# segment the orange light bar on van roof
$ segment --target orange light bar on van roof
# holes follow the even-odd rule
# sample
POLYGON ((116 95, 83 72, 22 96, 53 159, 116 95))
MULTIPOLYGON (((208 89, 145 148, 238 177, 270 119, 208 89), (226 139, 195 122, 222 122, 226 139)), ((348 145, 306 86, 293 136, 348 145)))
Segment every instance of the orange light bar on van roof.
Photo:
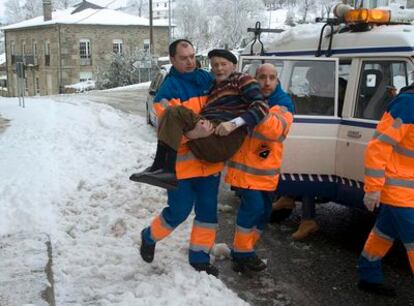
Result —
POLYGON ((374 9, 356 9, 354 10, 350 10, 345 13, 345 22, 349 24, 359 24, 363 23, 370 24, 386 24, 390 22, 390 18, 391 16, 390 11, 386 10, 374 9))

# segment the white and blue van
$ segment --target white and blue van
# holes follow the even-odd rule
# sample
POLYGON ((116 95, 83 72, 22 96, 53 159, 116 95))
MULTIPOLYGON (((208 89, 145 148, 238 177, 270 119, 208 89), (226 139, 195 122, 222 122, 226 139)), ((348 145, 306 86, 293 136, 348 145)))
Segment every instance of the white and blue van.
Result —
MULTIPOLYGON (((342 22, 331 21, 322 27, 307 26, 282 33, 277 40, 262 44, 260 38, 260 29, 256 28, 256 40, 245 48, 239 62, 239 69, 253 74, 258 65, 265 62, 273 63, 278 69, 281 86, 293 99, 296 111, 290 133, 285 142, 285 146, 280 183, 277 191, 278 195, 299 198, 306 194, 313 195, 322 202, 331 201, 357 208, 363 208, 364 152, 367 144, 372 137, 377 124, 392 97, 391 88, 399 89, 413 83, 414 29, 411 17, 404 18, 405 12, 390 13, 386 10, 353 9, 349 7, 340 7, 335 10, 342 12, 342 22), (390 15, 398 17, 395 22, 390 15)), ((405 11, 410 16, 413 12, 405 11)))

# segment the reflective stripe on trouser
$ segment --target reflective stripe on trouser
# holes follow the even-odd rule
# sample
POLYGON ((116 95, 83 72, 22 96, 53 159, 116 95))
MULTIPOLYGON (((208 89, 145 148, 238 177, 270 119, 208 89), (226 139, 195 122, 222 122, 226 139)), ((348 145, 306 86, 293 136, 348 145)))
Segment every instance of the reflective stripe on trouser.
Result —
MULTIPOLYGON (((151 226, 144 231, 144 239, 149 243, 154 243, 166 237, 180 224, 188 218, 194 206, 195 212, 195 221, 208 224, 217 224, 217 200, 218 188, 220 180, 220 174, 210 176, 179 180, 177 189, 168 191, 168 206, 165 207, 160 215, 155 218, 151 224, 151 226)), ((190 262, 209 262, 209 254, 203 250, 197 251, 190 249, 190 262)), ((194 235, 197 237, 197 233, 194 235)))
POLYGON ((237 214, 236 227, 233 245, 233 257, 250 257, 255 255, 254 247, 260 237, 261 233, 269 219, 271 212, 273 192, 267 192, 254 190, 240 189, 237 191, 241 197, 241 203, 237 214))
POLYGON ((196 252, 200 251, 204 252, 208 254, 213 246, 215 241, 216 235, 217 223, 206 223, 195 220, 193 226, 191 235, 190 246, 190 250, 196 252))
POLYGON ((395 238, 400 238, 407 250, 412 272, 414 273, 413 247, 414 241, 414 208, 408 208, 394 207, 387 205, 382 205, 376 223, 367 240, 358 262, 358 271, 360 279, 363 280, 374 283, 383 283, 383 275, 381 267, 381 261, 392 245, 395 238))

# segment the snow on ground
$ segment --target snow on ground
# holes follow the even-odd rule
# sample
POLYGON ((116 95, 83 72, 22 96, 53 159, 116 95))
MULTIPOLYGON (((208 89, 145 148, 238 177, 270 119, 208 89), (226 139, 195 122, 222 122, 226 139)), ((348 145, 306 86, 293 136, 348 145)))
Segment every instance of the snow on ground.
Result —
MULTIPOLYGON (((62 102, 56 102, 51 98, 26 99, 26 108, 18 107, 17 98, 0 98, 0 115, 11 120, 10 125, 0 136, 0 235, 23 233, 29 235, 50 234, 53 251, 53 265, 56 305, 246 305, 219 280, 204 273, 195 272, 187 263, 187 252, 191 220, 182 225, 169 237, 157 245, 155 260, 152 264, 144 263, 138 255, 139 233, 161 209, 166 201, 166 193, 161 189, 134 183, 128 180, 130 174, 147 166, 155 149, 155 131, 145 124, 145 118, 123 113, 103 104, 95 104, 75 95, 62 102)), ((21 264, 17 259, 10 258, 10 269, 21 264)))

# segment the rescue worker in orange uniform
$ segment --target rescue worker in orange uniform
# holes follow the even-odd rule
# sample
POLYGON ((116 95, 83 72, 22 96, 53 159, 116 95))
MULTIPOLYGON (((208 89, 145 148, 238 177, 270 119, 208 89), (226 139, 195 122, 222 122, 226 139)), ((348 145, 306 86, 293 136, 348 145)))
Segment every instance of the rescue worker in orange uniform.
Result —
MULTIPOLYGON (((224 168, 224 163, 210 163, 201 161, 195 158, 185 143, 184 136, 182 143, 178 148, 175 168, 178 180, 177 190, 168 190, 168 204, 158 216, 154 218, 150 226, 143 229, 141 233, 141 239, 140 254, 144 261, 153 262, 156 243, 167 236, 189 216, 194 206, 195 217, 190 240, 189 261, 192 267, 198 271, 203 271, 214 276, 218 276, 218 269, 210 263, 209 253, 215 241, 217 222, 217 198, 220 179, 220 171, 224 168)), ((154 100, 154 109, 159 117, 168 106, 179 105, 187 107, 196 113, 200 112, 202 106, 206 103, 208 91, 213 81, 211 75, 205 70, 196 68, 195 53, 193 46, 188 40, 182 39, 173 42, 169 47, 170 60, 173 66, 154 100)), ((194 129, 189 132, 192 138, 204 137, 212 133, 201 119, 194 129)))
POLYGON ((278 183, 283 150, 283 141, 286 137, 293 119, 293 104, 289 96, 278 85, 277 70, 272 64, 266 63, 257 68, 256 77, 260 85, 263 95, 267 98, 269 105, 269 115, 247 136, 238 152, 227 163, 228 168, 225 181, 236 189, 241 199, 241 203, 237 215, 236 226, 232 252, 233 270, 239 272, 254 271, 258 272, 266 269, 266 264, 255 254, 255 246, 270 216, 271 212, 273 195, 278 183))
POLYGON ((385 285, 381 265, 381 260, 388 252, 397 237, 401 240, 406 249, 412 273, 414 274, 414 83, 400 90, 400 94, 393 99, 377 126, 373 139, 369 143, 365 155, 365 189, 364 203, 368 210, 372 211, 378 207, 379 213, 374 227, 369 235, 359 259, 358 264, 359 281, 358 288, 364 291, 385 296, 396 296, 394 287, 385 285))

